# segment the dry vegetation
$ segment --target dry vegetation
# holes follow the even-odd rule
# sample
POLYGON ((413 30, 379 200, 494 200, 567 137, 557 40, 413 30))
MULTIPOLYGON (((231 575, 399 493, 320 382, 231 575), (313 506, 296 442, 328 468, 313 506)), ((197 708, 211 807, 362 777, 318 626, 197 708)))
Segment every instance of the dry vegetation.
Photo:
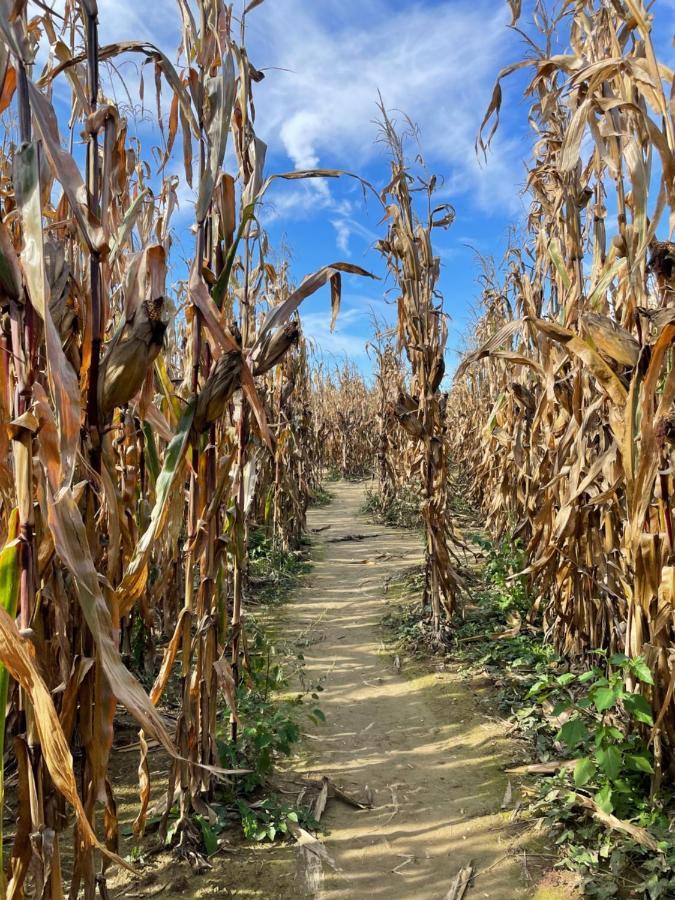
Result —
POLYGON ((179 806, 172 837, 187 858, 198 858, 201 839, 193 816, 210 814, 208 804, 224 775, 216 744, 221 697, 231 707, 231 741, 237 740, 236 686, 242 677, 249 522, 266 522, 276 543, 285 548, 299 541, 317 471, 308 449, 314 444, 309 369, 296 310, 305 298, 330 281, 334 316, 340 303, 340 271, 367 274, 348 264, 334 263, 292 288, 284 265, 273 267, 255 207, 271 181, 263 181, 265 146, 255 135, 252 87, 261 77, 232 33, 232 11, 220 2, 202 2, 195 13, 183 3, 183 54, 178 69, 152 44, 98 45, 96 0, 65 4, 65 17, 42 10, 29 18, 23 4, 3 4, 0 12, 2 104, 17 140, 6 143, 2 159, 2 369, 0 469, 2 522, 0 656, 13 680, 7 736, 18 770, 16 831, 8 867, 8 896, 23 897, 28 876, 32 895, 61 897, 63 877, 91 898, 118 855, 118 824, 109 764, 118 706, 123 705, 141 727, 140 800, 134 832, 143 834, 150 792, 147 740, 158 740, 172 760, 165 811, 159 829, 165 835, 174 802, 179 806), (129 55, 141 58, 143 76, 153 75, 163 146, 146 150, 128 136, 126 119, 106 94, 117 59, 129 55), (189 276, 170 300, 166 283, 178 182, 163 169, 177 139, 182 140, 185 180, 197 188, 194 255, 189 276), (71 86, 73 136, 81 130, 86 147, 85 175, 63 144, 50 95, 57 78, 71 86), (168 639, 156 661, 150 651, 151 690, 147 694, 121 657, 139 629, 153 650, 156 636, 168 639), (173 733, 157 710, 170 678, 179 678, 182 701, 173 733), (62 869, 66 799, 76 811, 72 864, 62 869), (234 147, 235 176, 222 170, 228 140, 234 147), (49 48, 48 60, 39 72, 33 61, 40 41, 49 48))
MULTIPOLYGON (((335 371, 310 364, 298 310, 304 299, 329 283, 333 320, 339 311, 341 273, 370 274, 349 263, 333 263, 293 286, 285 262, 274 263, 255 212, 272 179, 263 177, 266 145, 255 134, 253 87, 263 77, 245 53, 245 26, 221 0, 179 1, 184 43, 177 65, 147 42, 98 46, 96 0, 66 1, 63 15, 3 0, 0 4, 0 107, 7 129, 0 160, 0 608, 0 729, 17 811, 11 852, 4 858, 7 896, 52 897, 104 894, 107 871, 120 860, 117 810, 108 765, 120 706, 134 717, 140 730, 138 837, 146 826, 150 793, 147 741, 158 741, 172 761, 160 829, 177 847, 192 862, 202 853, 198 816, 208 818, 221 781, 242 774, 223 769, 216 738, 238 741, 237 688, 247 676, 246 609, 252 528, 263 527, 275 547, 292 551, 303 538, 307 508, 326 474, 377 477, 380 511, 408 502, 419 515, 425 538, 424 602, 435 635, 450 621, 462 589, 452 515, 451 465, 460 468, 493 533, 513 534, 523 545, 531 615, 563 656, 579 661, 598 648, 647 660, 644 678, 627 670, 623 697, 642 693, 652 713, 641 721, 654 756, 651 793, 658 796, 675 748, 673 617, 675 590, 672 501, 675 422, 675 246, 669 241, 675 198, 673 72, 655 58, 648 14, 640 0, 568 4, 553 18, 537 3, 538 32, 527 33, 529 57, 501 72, 478 143, 484 151, 499 121, 502 79, 517 69, 532 69, 530 118, 536 138, 528 179, 531 205, 525 238, 513 244, 504 267, 485 269, 482 316, 448 393, 445 371, 447 328, 432 237, 454 219, 451 207, 435 202, 436 179, 406 157, 406 140, 381 108, 382 137, 391 158, 391 179, 378 194, 388 228, 378 246, 396 294, 396 327, 377 326, 370 352, 377 372, 371 385, 350 363, 335 371), (116 61, 133 56, 156 94, 161 146, 145 148, 129 137, 126 116, 110 98, 116 61), (185 181, 197 189, 190 275, 171 290, 167 283, 179 177, 166 175, 167 160, 181 147, 185 181), (57 80, 71 89, 69 122, 58 120, 51 99, 57 80), (128 662, 139 633, 151 688, 146 692, 128 662), (178 687, 178 714, 171 728, 159 710, 169 683, 178 687), (569 53, 554 54, 555 35, 569 42, 569 53), (49 50, 45 64, 35 64, 38 45, 49 50), (230 143, 234 172, 223 169, 230 143)), ((276 177, 339 177, 339 172, 311 170, 276 177)), ((510 3, 517 24, 521 3, 510 3)))
MULTIPOLYGON (((474 338, 476 347, 460 365, 449 401, 453 457, 474 476, 473 493, 497 531, 511 525, 526 547, 526 573, 534 586, 548 636, 563 653, 574 657, 600 647, 646 658, 656 680, 649 692, 658 726, 653 735, 658 755, 664 736, 671 747, 675 742, 672 708, 673 576, 673 417, 675 386, 672 355, 675 245, 656 236, 668 231, 675 201, 672 72, 656 60, 646 12, 638 2, 568 10, 558 19, 541 18, 541 45, 533 44, 531 58, 517 65, 534 70, 527 89, 537 141, 527 183, 532 196, 526 239, 509 251, 504 278, 486 272, 482 315, 474 338), (573 55, 550 55, 554 33, 568 33, 573 55)), ((487 118, 498 115, 501 93, 498 83, 487 118)))

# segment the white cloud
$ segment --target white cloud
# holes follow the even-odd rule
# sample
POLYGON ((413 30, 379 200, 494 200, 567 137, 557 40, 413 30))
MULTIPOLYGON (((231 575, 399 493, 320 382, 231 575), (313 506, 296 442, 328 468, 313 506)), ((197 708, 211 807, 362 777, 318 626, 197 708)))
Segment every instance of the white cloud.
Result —
POLYGON ((380 296, 371 296, 351 290, 349 283, 343 287, 343 300, 334 331, 330 332, 330 314, 327 300, 322 308, 309 311, 303 308, 301 316, 303 332, 313 346, 323 355, 340 359, 346 357, 358 361, 360 365, 369 368, 367 348, 367 343, 372 337, 376 320, 381 325, 389 325, 395 317, 395 308, 380 296))
MULTIPOLYGON (((524 180, 519 160, 521 144, 509 138, 504 128, 499 132, 487 166, 481 166, 473 147, 478 126, 489 98, 496 71, 505 60, 513 58, 513 38, 509 38, 506 3, 495 8, 495 0, 423 0, 406 4, 390 0, 314 0, 268 0, 247 17, 247 40, 251 58, 257 67, 268 70, 268 77, 255 88, 257 130, 270 147, 271 169, 283 153, 296 168, 333 167, 362 171, 384 152, 377 144, 378 91, 389 109, 402 111, 421 127, 421 142, 429 167, 445 178, 443 198, 469 195, 482 210, 518 211, 515 186, 524 180)), ((158 0, 150 17, 146 4, 132 0, 98 0, 101 44, 128 39, 153 41, 173 60, 180 44, 180 12, 173 0, 158 0)), ((334 220, 355 219, 355 209, 337 210, 330 184, 316 181, 305 187, 286 186, 275 193, 269 224, 278 208, 288 217, 305 218, 319 210, 330 211, 334 220)), ((133 100, 137 100, 142 56, 129 54, 117 61, 133 100)), ((145 105, 152 120, 155 103, 151 67, 145 67, 145 105)), ((135 123, 145 141, 157 125, 135 123)), ((356 232, 345 220, 338 233, 345 247, 347 229, 356 232)), ((124 94, 118 80, 114 89, 124 103, 124 94)), ((167 105, 170 91, 164 88, 162 100, 167 105)))
POLYGON ((315 113, 302 110, 295 113, 283 123, 280 133, 281 140, 289 156, 298 169, 309 169, 319 167, 319 157, 316 152, 312 135, 321 130, 321 117, 315 113))
POLYGON ((123 41, 149 41, 157 46, 173 60, 179 45, 181 30, 181 19, 178 5, 170 0, 163 0, 151 5, 141 0, 98 0, 99 35, 101 44, 123 41))
POLYGON ((341 360, 346 358, 350 360, 357 360, 364 359, 367 355, 365 350, 366 340, 362 334, 343 334, 332 332, 322 326, 317 326, 311 321, 313 314, 303 317, 304 330, 310 345, 315 353, 319 353, 323 357, 329 357, 335 360, 341 360))
POLYGON ((326 356, 339 358, 347 357, 353 360, 366 358, 366 340, 360 316, 351 316, 346 312, 340 314, 335 330, 331 332, 329 326, 330 314, 326 312, 302 312, 302 326, 304 334, 312 346, 326 356))
POLYGON ((285 219, 291 217, 297 219, 312 218, 319 212, 330 210, 341 215, 345 214, 350 210, 343 202, 336 200, 330 190, 325 179, 316 178, 289 182, 278 182, 270 188, 262 203, 264 221, 268 225, 279 219, 285 219))
POLYGON ((315 4, 300 0, 277 0, 259 7, 247 20, 252 59, 258 67, 277 67, 256 90, 259 131, 274 150, 282 149, 296 167, 335 166, 354 169, 365 166, 382 151, 375 145, 378 90, 388 109, 400 109, 420 126, 422 146, 430 166, 447 175, 445 192, 453 196, 470 192, 484 209, 497 204, 512 209, 515 185, 523 179, 516 144, 499 136, 488 166, 481 167, 474 150, 474 141, 500 62, 511 50, 506 27, 506 3, 495 12, 494 0, 447 0, 439 3, 395 4, 389 0, 371 0, 368 5, 356 0, 325 0, 315 4))
POLYGON ((331 222, 336 233, 336 240, 337 246, 346 256, 350 256, 350 251, 349 242, 351 234, 351 231, 349 223, 346 219, 335 219, 331 222))

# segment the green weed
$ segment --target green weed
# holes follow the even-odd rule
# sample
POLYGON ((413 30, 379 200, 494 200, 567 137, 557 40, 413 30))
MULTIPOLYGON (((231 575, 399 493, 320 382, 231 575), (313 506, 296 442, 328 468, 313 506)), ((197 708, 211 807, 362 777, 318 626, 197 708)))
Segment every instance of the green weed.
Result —
MULTIPOLYGON (((315 722, 325 718, 317 703, 322 686, 311 686, 287 700, 279 695, 289 686, 286 671, 274 645, 270 643, 262 629, 255 623, 249 623, 248 664, 245 677, 237 692, 237 709, 240 722, 236 741, 231 740, 229 734, 221 734, 217 741, 221 765, 225 768, 241 768, 251 770, 236 780, 226 796, 228 810, 237 810, 244 836, 255 841, 270 840, 287 835, 289 819, 297 823, 300 816, 305 827, 312 827, 307 814, 301 809, 294 810, 269 790, 269 779, 280 759, 290 756, 300 736, 298 721, 300 707, 310 699, 308 715, 315 722)), ((302 666, 303 660, 300 653, 296 661, 302 666)))
POLYGON ((307 573, 311 567, 308 557, 308 546, 305 542, 296 550, 286 550, 275 544, 265 529, 261 527, 251 528, 249 536, 249 576, 255 599, 263 603, 269 604, 286 600, 300 575, 307 573))
POLYGON ((325 488, 322 483, 312 490, 309 505, 312 507, 324 507, 330 504, 334 500, 334 495, 325 488))
POLYGON ((366 490, 366 498, 361 511, 372 518, 375 522, 393 527, 414 528, 421 526, 420 501, 419 493, 406 487, 395 496, 390 498, 385 498, 383 494, 376 490, 366 490))
POLYGON ((543 818, 559 852, 559 865, 582 875, 584 896, 600 898, 627 897, 665 898, 675 896, 675 837, 672 833, 671 797, 667 791, 654 798, 649 794, 655 764, 648 728, 653 724, 650 704, 641 691, 628 689, 627 684, 650 686, 653 678, 644 660, 598 650, 593 656, 597 662, 589 669, 571 667, 544 643, 542 631, 528 619, 531 602, 525 579, 517 575, 523 566, 522 547, 507 537, 494 546, 479 536, 473 536, 488 554, 477 587, 456 631, 453 656, 470 670, 490 673, 498 687, 497 701, 530 745, 530 757, 537 761, 577 760, 572 768, 561 768, 555 776, 536 779, 529 815, 543 818), (654 854, 626 835, 609 829, 580 810, 577 793, 592 797, 603 812, 648 830, 659 843, 660 853, 654 854), (490 640, 490 632, 508 636, 490 640))
POLYGON ((250 804, 242 799, 238 800, 238 807, 241 818, 243 834, 249 840, 261 842, 287 836, 291 823, 316 831, 321 827, 304 807, 295 808, 283 801, 275 794, 257 803, 250 804))

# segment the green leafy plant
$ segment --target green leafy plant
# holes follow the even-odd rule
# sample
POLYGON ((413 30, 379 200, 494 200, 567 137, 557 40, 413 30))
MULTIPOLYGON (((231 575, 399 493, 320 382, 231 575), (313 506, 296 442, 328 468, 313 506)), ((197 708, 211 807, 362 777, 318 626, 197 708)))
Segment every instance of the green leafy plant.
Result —
POLYGON ((530 611, 531 599, 528 594, 526 578, 519 574, 525 567, 525 555, 521 542, 507 533, 496 545, 479 535, 475 536, 475 542, 489 553, 484 569, 483 576, 489 590, 492 604, 504 612, 516 611, 524 615, 530 611))
MULTIPOLYGON (((653 773, 653 755, 639 727, 653 724, 651 706, 643 694, 626 688, 627 681, 649 685, 653 684, 652 675, 643 657, 629 658, 622 654, 609 656, 606 671, 597 666, 580 674, 569 672, 558 675, 546 675, 536 681, 529 690, 528 697, 555 703, 551 716, 564 720, 557 731, 556 739, 569 753, 578 755, 573 777, 575 787, 593 791, 595 800, 603 811, 631 817, 647 793, 650 777, 653 773)), ((596 651, 597 657, 606 658, 604 651, 596 651)))
MULTIPOLYGON (((224 798, 226 809, 239 817, 244 837, 254 841, 273 840, 286 835, 289 822, 305 821, 305 828, 317 825, 301 810, 294 810, 269 790, 270 777, 279 760, 290 755, 300 737, 298 721, 299 708, 308 698, 311 705, 306 714, 316 723, 326 718, 317 704, 322 685, 307 684, 303 671, 304 661, 300 653, 294 658, 298 668, 296 675, 303 689, 289 698, 283 695, 289 685, 288 668, 290 656, 280 654, 258 622, 253 618, 248 625, 249 637, 246 672, 237 692, 237 710, 240 724, 235 742, 225 730, 217 740, 221 765, 226 768, 238 768, 251 770, 234 782, 224 798)), ((199 823, 203 833, 208 823, 199 823)))
POLYGON ((253 770, 243 777, 241 785, 244 793, 248 794, 256 788, 262 786, 274 767, 275 760, 281 757, 289 756, 295 743, 299 738, 299 729, 297 724, 284 707, 266 700, 260 694, 253 692, 244 697, 240 692, 239 701, 239 714, 244 724, 239 733, 237 743, 229 742, 221 744, 221 757, 223 764, 247 766, 253 770))
POLYGON ((538 796, 531 809, 548 820, 562 853, 561 864, 584 874, 584 897, 636 896, 654 898, 672 896, 675 889, 675 850, 669 808, 672 798, 667 790, 654 797, 650 791, 655 762, 646 729, 653 724, 651 705, 640 691, 654 682, 645 658, 594 651, 599 663, 585 672, 548 673, 537 679, 527 694, 539 704, 541 722, 547 722, 555 750, 576 761, 573 768, 560 771, 554 778, 539 783, 538 796), (647 830, 657 842, 659 854, 622 833, 610 832, 600 823, 579 815, 578 792, 590 795, 603 813, 612 814, 630 824, 647 830))
POLYGON ((276 696, 288 683, 282 666, 277 657, 277 649, 267 638, 254 619, 249 624, 249 634, 248 665, 246 675, 237 691, 237 709, 241 724, 235 741, 220 739, 218 743, 221 763, 226 768, 247 768, 252 770, 238 781, 238 788, 245 796, 262 786, 272 771, 276 760, 289 755, 300 736, 294 708, 299 700, 289 701, 276 696))
POLYGON ((328 505, 333 501, 334 497, 324 486, 322 483, 312 490, 309 501, 309 505, 313 507, 323 507, 328 505))
POLYGON ((289 823, 301 826, 308 829, 317 830, 319 825, 304 807, 300 807, 296 809, 273 794, 258 803, 249 803, 242 799, 238 799, 238 807, 241 818, 243 834, 246 838, 257 842, 270 841, 286 836, 290 830, 289 823))
POLYGON ((130 851, 127 857, 128 861, 137 865, 145 865, 145 860, 142 848, 138 846, 133 846, 130 851))
POLYGON ((306 544, 294 550, 287 550, 274 544, 264 527, 251 528, 249 539, 249 574, 257 599, 264 603, 283 602, 288 596, 299 576, 307 572, 311 565, 307 557, 306 544))

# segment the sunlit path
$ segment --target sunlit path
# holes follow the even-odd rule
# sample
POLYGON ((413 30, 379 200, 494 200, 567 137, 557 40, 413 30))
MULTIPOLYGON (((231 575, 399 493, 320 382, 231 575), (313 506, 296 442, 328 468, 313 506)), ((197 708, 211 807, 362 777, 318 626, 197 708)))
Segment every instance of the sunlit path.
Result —
POLYGON ((416 674, 397 670, 390 655, 384 652, 380 624, 384 609, 386 578, 421 560, 421 539, 417 533, 368 524, 358 513, 364 498, 364 485, 341 483, 331 486, 334 503, 311 513, 309 527, 316 529, 315 567, 295 602, 283 612, 284 626, 291 637, 301 638, 308 676, 315 681, 323 679, 321 706, 328 720, 306 739, 303 761, 308 775, 326 775, 352 793, 372 792, 373 809, 360 811, 338 802, 330 802, 323 820, 328 830, 324 843, 337 868, 305 866, 306 855, 298 854, 297 889, 321 898, 443 898, 460 866, 472 860, 478 874, 473 895, 505 899, 527 895, 518 860, 509 853, 508 817, 499 812, 507 782, 502 770, 510 750, 498 728, 478 711, 471 687, 448 673, 416 674), (357 541, 335 540, 355 534, 363 538, 357 541))

